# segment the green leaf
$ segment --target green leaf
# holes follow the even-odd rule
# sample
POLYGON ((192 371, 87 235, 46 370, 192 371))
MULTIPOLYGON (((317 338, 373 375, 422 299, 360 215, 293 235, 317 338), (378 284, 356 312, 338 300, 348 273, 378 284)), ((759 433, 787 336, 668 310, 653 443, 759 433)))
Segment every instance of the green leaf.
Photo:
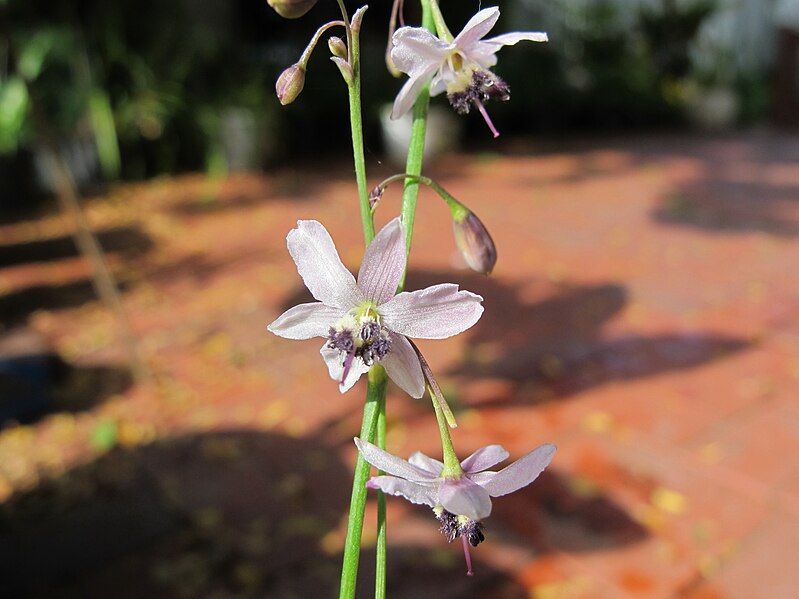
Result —
POLYGON ((119 147, 113 112, 108 96, 102 89, 96 88, 90 93, 89 104, 89 115, 93 130, 100 163, 105 176, 110 179, 118 177, 121 166, 119 147))
POLYGON ((19 145, 25 123, 29 105, 29 98, 26 83, 19 77, 13 76, 0 83, 0 153, 9 153, 15 151, 19 145))

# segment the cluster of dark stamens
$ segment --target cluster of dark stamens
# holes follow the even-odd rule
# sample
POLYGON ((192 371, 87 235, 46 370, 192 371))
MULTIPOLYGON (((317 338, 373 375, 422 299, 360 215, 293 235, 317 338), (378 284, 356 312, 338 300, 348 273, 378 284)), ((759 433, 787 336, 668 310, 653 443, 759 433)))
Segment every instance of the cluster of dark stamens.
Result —
POLYGON ((370 366, 384 358, 391 350, 391 340, 386 329, 373 320, 365 323, 357 333, 348 329, 339 330, 334 327, 329 328, 328 347, 344 353, 346 363, 351 363, 353 358, 360 357, 366 365, 370 366))
POLYGON ((468 114, 473 107, 479 107, 491 100, 506 101, 510 100, 510 89, 506 82, 491 72, 483 70, 474 70, 470 84, 464 90, 448 93, 447 97, 455 111, 461 114, 468 114))
POLYGON ((484 525, 480 522, 472 520, 468 520, 464 522, 457 516, 445 510, 441 514, 436 516, 440 524, 440 532, 451 542, 462 536, 467 540, 469 544, 475 547, 485 540, 484 529, 484 525))

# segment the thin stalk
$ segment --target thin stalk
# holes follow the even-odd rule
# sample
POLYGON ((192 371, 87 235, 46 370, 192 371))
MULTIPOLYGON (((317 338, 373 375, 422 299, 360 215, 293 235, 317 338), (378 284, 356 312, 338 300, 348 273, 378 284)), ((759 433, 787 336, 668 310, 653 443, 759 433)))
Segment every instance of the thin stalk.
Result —
MULTIPOLYGON (((373 216, 369 204, 363 137, 363 127, 361 97, 361 80, 359 31, 353 31, 343 1, 338 0, 347 31, 348 61, 354 73, 348 89, 353 154, 365 246, 369 245, 375 236, 373 216)), ((370 473, 370 466, 358 452, 356 460, 344 550, 339 599, 354 599, 358 572, 364 515, 367 493, 366 483, 370 473)), ((377 365, 370 369, 360 437, 370 442, 377 440, 382 449, 385 445, 385 405, 387 377, 383 368, 377 365)), ((378 544, 376 570, 376 596, 385 596, 386 527, 385 522, 385 498, 381 492, 378 496, 378 544)))
POLYGON ((152 374, 140 351, 138 340, 133 332, 132 326, 125 310, 114 278, 106 262, 102 248, 92 231, 80 204, 77 188, 69 167, 60 152, 49 139, 44 142, 44 153, 46 164, 54 184, 58 201, 63 212, 71 218, 75 225, 74 240, 80 251, 88 260, 91 266, 95 291, 105 305, 115 316, 128 353, 133 376, 139 382, 144 382, 152 379, 152 374))
MULTIPOLYGON (((441 440, 444 460, 444 469, 441 476, 446 476, 457 477, 462 475, 463 471, 454 449, 447 420, 440 404, 433 398, 432 402, 435 412, 441 440)), ((433 392, 429 393, 433 397, 433 392)))
MULTIPOLYGON (((405 173, 390 176, 381 182, 375 189, 380 191, 380 197, 383 192, 390 184, 401 180, 424 184, 434 190, 449 206, 454 217, 465 215, 469 214, 469 209, 433 179, 425 176, 418 176, 405 173)), ((372 208, 373 214, 378 205, 376 202, 372 208)))
MULTIPOLYGON (((427 125, 427 120, 429 104, 429 87, 425 87, 418 97, 414 106, 412 130, 405 170, 410 176, 419 177, 422 171, 427 125)), ((410 180, 406 182, 403 196, 401 213, 406 232, 406 253, 410 254, 419 189, 419 182, 410 180)), ((423 15, 423 26, 432 32, 436 31, 431 7, 431 0, 421 0, 423 15)), ((403 291, 407 272, 407 268, 400 282, 398 291, 403 291)))
MULTIPOLYGON (((386 498, 383 492, 379 491, 377 495, 377 528, 376 551, 375 584, 375 599, 385 599, 386 593, 387 532, 386 521, 386 498)), ((376 445, 382 449, 386 448, 386 402, 385 393, 379 395, 378 416, 376 436, 376 445)), ((378 475, 383 475, 384 471, 378 471, 378 475)))
POLYGON ((319 27, 303 52, 298 62, 305 69, 309 60, 322 35, 328 30, 334 27, 341 26, 349 29, 347 25, 344 21, 332 21, 319 27))
MULTIPOLYGON (((358 452, 355 468, 345 544, 339 599, 351 599, 355 597, 364 514, 364 508, 367 496, 366 484, 370 474, 370 466, 358 452)), ((375 365, 369 372, 368 379, 368 386, 360 435, 362 439, 374 439, 377 426, 380 403, 384 401, 387 383, 387 377, 383 368, 375 365)))
POLYGON ((433 21, 435 25, 435 31, 439 38, 447 42, 452 42, 454 38, 445 21, 438 5, 438 0, 430 0, 431 9, 433 21))
POLYGON ((369 192, 367 183, 363 136, 363 127, 361 97, 361 80, 359 32, 353 32, 348 26, 348 33, 350 38, 348 46, 351 58, 350 63, 353 73, 352 84, 348 86, 353 155, 365 245, 368 246, 375 236, 374 223, 369 200, 369 192))

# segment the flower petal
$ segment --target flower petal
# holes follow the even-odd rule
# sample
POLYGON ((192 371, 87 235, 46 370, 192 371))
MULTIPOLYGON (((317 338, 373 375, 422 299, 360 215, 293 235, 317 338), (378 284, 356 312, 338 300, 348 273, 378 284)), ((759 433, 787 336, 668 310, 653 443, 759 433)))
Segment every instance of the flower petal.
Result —
POLYGON ((317 221, 307 221, 299 220, 296 228, 289 232, 287 239, 288 250, 296 264, 298 272, 315 299, 331 307, 339 308, 346 311, 351 309, 361 302, 363 298, 352 275, 341 262, 332 239, 323 225, 317 221))
POLYGON ((341 381, 344 371, 344 359, 343 355, 339 350, 331 349, 326 344, 321 348, 320 352, 327 365, 329 372, 331 378, 339 383, 339 389, 342 394, 352 388, 362 375, 368 372, 369 368, 360 357, 355 357, 352 362, 350 369, 345 380, 342 385, 341 381))
POLYGON ((469 54, 469 59, 473 61, 484 69, 488 70, 499 62, 497 61, 496 53, 503 47, 500 45, 489 44, 485 41, 481 41, 474 45, 472 50, 469 54))
POLYGON ((395 32, 392 38, 393 47, 391 53, 391 57, 397 69, 411 76, 415 74, 428 71, 432 67, 438 68, 445 60, 451 46, 435 36, 424 27, 402 27, 395 32))
POLYGON ((413 503, 434 507, 436 503, 437 487, 432 485, 424 485, 393 476, 380 476, 371 478, 366 485, 369 489, 378 489, 388 494, 396 496, 400 496, 413 503))
POLYGON ((389 329, 412 338, 433 339, 442 339, 461 333, 475 324, 479 319, 483 311, 481 296, 465 291, 459 291, 456 284, 441 284, 417 291, 400 293, 379 308, 384 323, 389 329))
POLYGON ((401 335, 391 334, 391 351, 380 362, 384 367, 389 377, 401 388, 413 398, 418 399, 423 398, 425 387, 424 378, 418 357, 407 339, 401 335))
POLYGON ((493 471, 484 471, 482 472, 478 472, 467 474, 467 477, 475 483, 483 487, 497 474, 493 471))
POLYGON ((430 96, 434 97, 446 91, 449 84, 457 79, 458 74, 448 62, 445 62, 438 70, 435 74, 431 82, 430 91, 430 96))
POLYGON ((461 515, 476 521, 479 521, 489 516, 491 512, 491 500, 487 490, 465 477, 457 479, 445 479, 440 488, 438 498, 439 503, 448 511, 456 515, 461 515))
POLYGON ((417 451, 409 457, 409 463, 425 470, 438 477, 444 468, 444 463, 434 459, 419 451, 417 451))
POLYGON ((373 466, 389 474, 414 482, 418 482, 431 483, 436 480, 436 477, 422 469, 412 465, 407 461, 402 459, 387 452, 368 442, 358 438, 353 439, 360 452, 366 461, 373 466))
POLYGON ((471 46, 483 38, 495 25, 500 15, 499 7, 490 7, 480 11, 471 18, 464 27, 462 31, 456 36, 453 42, 459 49, 468 54, 471 46))
POLYGON ((366 299, 373 301, 379 305, 394 296, 405 269, 406 257, 405 231, 399 216, 384 226, 366 249, 358 275, 357 284, 366 299))
POLYGON ((330 327, 346 313, 339 309, 329 307, 321 303, 316 302, 297 305, 285 312, 267 327, 270 332, 281 337, 298 340, 316 337, 327 337, 330 327))
POLYGON ((506 449, 500 445, 490 445, 479 449, 462 461, 461 466, 467 474, 477 473, 485 470, 507 459, 510 456, 506 449))
POLYGON ((548 42, 548 34, 545 32, 511 32, 487 39, 482 40, 482 43, 500 46, 514 45, 520 41, 548 42))
POLYGON ((432 78, 438 66, 434 65, 425 70, 421 71, 413 75, 402 87, 395 100, 390 118, 395 121, 406 114, 413 106, 416 100, 424 87, 432 78))
POLYGON ((481 486, 493 497, 498 497, 511 493, 532 483, 550 463, 556 450, 555 446, 551 444, 546 444, 540 446, 523 457, 498 472, 486 483, 481 486))

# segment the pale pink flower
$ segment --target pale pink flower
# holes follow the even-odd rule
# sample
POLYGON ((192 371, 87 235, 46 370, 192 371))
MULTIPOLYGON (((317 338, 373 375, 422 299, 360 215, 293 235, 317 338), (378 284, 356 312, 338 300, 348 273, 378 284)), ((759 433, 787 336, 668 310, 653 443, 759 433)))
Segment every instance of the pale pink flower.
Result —
POLYGON ((473 106, 480 111, 495 136, 499 135, 484 107, 485 102, 492 99, 503 101, 509 100, 509 86, 489 69, 497 63, 496 53, 504 46, 513 45, 523 40, 539 42, 548 41, 547 34, 542 32, 514 32, 484 39, 497 22, 500 14, 499 7, 490 7, 482 10, 472 17, 461 32, 450 43, 440 39, 423 27, 402 27, 395 32, 392 39, 393 46, 391 57, 398 70, 408 74, 409 78, 397 96, 392 111, 392 118, 397 119, 409 111, 425 85, 430 84, 430 95, 435 96, 445 92, 456 111, 462 114, 468 113, 473 106))
POLYGON ((290 339, 307 339, 318 337, 326 339, 321 351, 331 377, 339 382, 342 394, 350 389, 373 364, 380 363, 394 382, 415 399, 424 394, 425 381, 417 354, 408 338, 441 339, 459 334, 474 325, 482 315, 482 296, 459 290, 456 284, 441 284, 417 291, 395 294, 406 267, 406 248, 404 228, 399 216, 388 223, 367 248, 356 280, 342 263, 330 235, 322 224, 316 221, 301 221, 287 236, 288 249, 306 286, 318 302, 296 305, 267 326, 272 333, 290 339))
POLYGON ((400 496, 413 503, 427 505, 433 508, 435 514, 441 525, 441 532, 451 541, 461 536, 468 567, 468 573, 471 574, 471 559, 469 553, 469 545, 476 546, 484 540, 482 520, 490 515, 492 507, 491 498, 503 496, 516 491, 532 483, 550 463, 556 450, 554 445, 545 443, 498 472, 488 470, 508 458, 509 454, 501 445, 490 445, 479 449, 460 463, 463 475, 455 477, 443 476, 444 464, 420 452, 415 452, 407 461, 391 454, 366 441, 356 438, 355 442, 365 461, 388 474, 371 478, 366 485, 370 488, 378 489, 388 494, 400 496))

